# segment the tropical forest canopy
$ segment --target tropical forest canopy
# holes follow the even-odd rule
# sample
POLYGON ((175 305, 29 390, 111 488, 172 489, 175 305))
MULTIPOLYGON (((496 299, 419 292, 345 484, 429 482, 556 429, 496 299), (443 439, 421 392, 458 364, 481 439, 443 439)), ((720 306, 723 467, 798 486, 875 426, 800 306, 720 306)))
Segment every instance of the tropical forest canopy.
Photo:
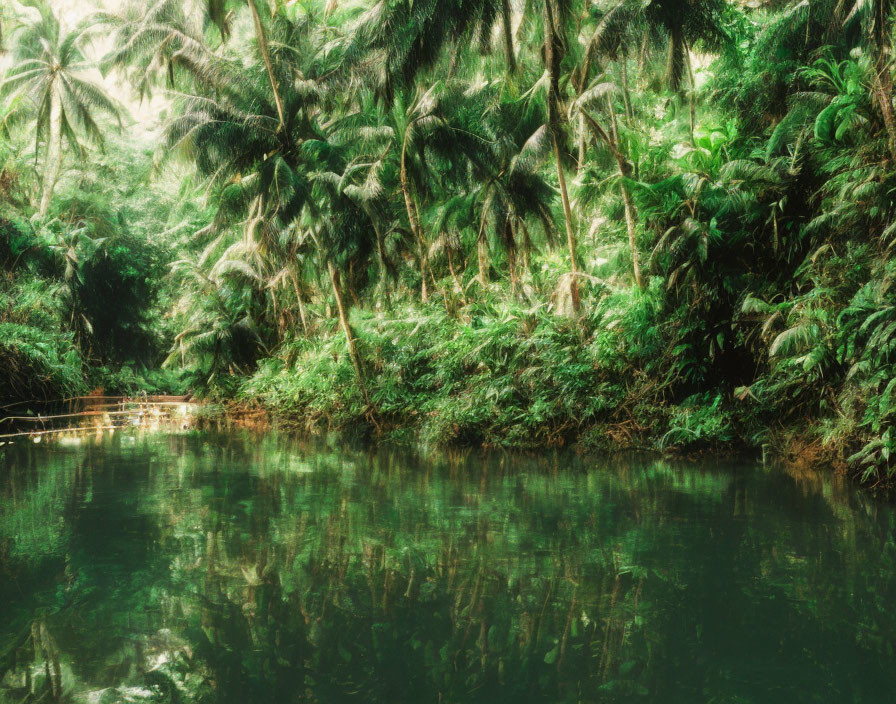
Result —
POLYGON ((886 481, 894 446, 896 313, 890 247, 896 234, 896 120, 893 102, 893 0, 593 0, 183 0, 49 3, 12 1, 0 7, 4 76, 0 92, 0 404, 41 402, 87 392, 186 392, 258 404, 299 423, 395 437, 414 431, 430 442, 520 446, 565 444, 693 449, 760 447, 840 461, 867 481, 886 481))

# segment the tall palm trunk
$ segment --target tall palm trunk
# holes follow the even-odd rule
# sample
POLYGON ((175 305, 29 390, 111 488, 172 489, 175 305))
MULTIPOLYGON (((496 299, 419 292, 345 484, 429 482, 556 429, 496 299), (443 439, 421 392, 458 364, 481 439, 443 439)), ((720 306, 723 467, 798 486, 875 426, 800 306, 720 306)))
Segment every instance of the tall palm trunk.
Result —
POLYGON ((62 106, 58 88, 55 83, 50 89, 50 129, 43 183, 43 191, 38 214, 43 218, 47 213, 53 192, 60 172, 62 156, 62 106))
POLYGON ((464 288, 454 266, 452 251, 452 247, 447 247, 447 260, 450 274, 453 280, 454 288, 454 293, 460 296, 462 305, 466 306, 467 302, 464 293, 464 288))
POLYGON ((549 76, 548 105, 548 127, 550 131, 555 159, 563 209, 567 242, 570 258, 570 271, 571 277, 570 292, 573 311, 578 312, 580 307, 578 291, 578 271, 576 257, 576 239, 572 223, 572 214, 561 156, 559 133, 559 79, 558 38, 553 13, 552 0, 543 0, 544 42, 544 61, 549 76))
POLYGON ((428 276, 434 289, 441 293, 441 289, 434 273, 433 268, 430 264, 429 248, 425 239, 421 223, 422 219, 420 213, 418 201, 416 199, 412 199, 420 236, 420 244, 422 260, 421 269, 424 278, 421 292, 421 296, 424 301, 428 300, 429 285, 425 278, 428 276))
POLYGON ((612 95, 607 96, 608 111, 610 119, 610 135, 614 143, 613 153, 618 165, 621 195, 623 200, 627 231, 633 268, 633 274, 636 285, 640 288, 645 288, 641 270, 639 253, 636 240, 635 220, 636 216, 633 202, 628 187, 625 182, 628 166, 622 152, 612 95))
POLYGON ((683 49, 685 57, 685 61, 689 80, 689 120, 690 134, 692 145, 695 145, 696 100, 696 89, 695 78, 692 65, 690 53, 690 48, 687 43, 684 43, 683 49))
POLYGON ((507 74, 514 75, 517 71, 517 67, 513 40, 512 15, 509 0, 502 0, 502 25, 507 74))
POLYGON ((252 13, 256 36, 268 74, 279 118, 279 128, 282 129, 285 123, 283 105, 280 94, 277 81, 275 77, 272 63, 264 30, 255 0, 246 0, 252 13))
MULTIPOLYGON (((578 118, 577 143, 577 173, 580 174, 584 168, 586 149, 586 142, 587 136, 584 116, 580 114, 578 118)), ((588 82, 591 64, 591 51, 586 51, 583 64, 578 74, 578 78, 575 82, 577 95, 581 96, 588 82)))
POLYGON ((611 96, 607 96, 610 119, 610 131, 609 135, 584 109, 580 113, 585 119, 591 130, 595 144, 604 143, 609 149, 617 163, 620 179, 620 188, 623 201, 631 255, 633 262, 633 274, 636 283, 640 288, 644 288, 644 281, 641 273, 639 253, 637 247, 635 225, 637 218, 634 204, 629 190, 623 179, 628 176, 631 168, 622 150, 618 134, 618 126, 611 96))
POLYGON ((409 223, 413 235, 417 241, 419 249, 421 281, 421 301, 428 302, 427 265, 427 255, 425 239, 417 214, 417 210, 411 193, 406 161, 407 143, 407 131, 406 129, 402 147, 400 170, 400 181, 409 223))
POLYGON ((586 143, 586 131, 585 118, 580 114, 578 117, 577 140, 577 174, 581 175, 585 165, 586 143))
POLYGON ((328 262, 328 269, 332 287, 337 306, 339 321, 345 335, 351 360, 355 370, 362 396, 366 404, 370 404, 369 397, 363 373, 360 355, 357 347, 357 343, 347 317, 347 311, 344 304, 340 274, 332 262, 328 262))

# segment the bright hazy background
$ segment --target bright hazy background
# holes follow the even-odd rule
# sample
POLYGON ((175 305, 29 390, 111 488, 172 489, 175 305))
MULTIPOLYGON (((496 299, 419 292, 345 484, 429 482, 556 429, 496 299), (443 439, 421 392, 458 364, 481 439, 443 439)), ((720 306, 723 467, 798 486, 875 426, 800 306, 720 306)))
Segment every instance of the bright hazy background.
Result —
MULTIPOLYGON (((105 77, 96 69, 91 72, 92 79, 105 86, 108 93, 124 105, 133 121, 124 121, 123 128, 128 138, 144 142, 156 135, 161 123, 161 118, 169 104, 162 91, 156 91, 152 98, 140 101, 119 74, 113 73, 105 77)), ((125 0, 49 0, 50 6, 57 12, 64 29, 70 29, 97 11, 116 11, 124 5, 125 0)), ((94 32, 91 36, 91 41, 82 47, 89 59, 97 60, 107 51, 110 38, 101 32, 94 32)), ((22 5, 16 0, 0 0, 4 4, 9 3, 14 11, 22 15, 37 14, 36 10, 22 5)), ((11 52, 0 54, 0 76, 13 60, 11 52)))

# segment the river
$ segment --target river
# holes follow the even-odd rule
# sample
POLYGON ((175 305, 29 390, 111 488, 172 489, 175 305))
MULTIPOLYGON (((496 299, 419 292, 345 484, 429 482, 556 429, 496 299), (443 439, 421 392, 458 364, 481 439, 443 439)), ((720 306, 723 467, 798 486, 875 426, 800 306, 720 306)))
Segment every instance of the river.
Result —
POLYGON ((148 432, 136 430, 36 444, 26 441, 0 449, 0 702, 49 701, 100 704, 123 702, 600 702, 725 703, 896 702, 896 513, 891 505, 824 471, 786 469, 736 461, 675 462, 645 457, 582 458, 566 452, 524 456, 472 451, 431 453, 348 447, 334 438, 310 440, 246 432, 148 432))

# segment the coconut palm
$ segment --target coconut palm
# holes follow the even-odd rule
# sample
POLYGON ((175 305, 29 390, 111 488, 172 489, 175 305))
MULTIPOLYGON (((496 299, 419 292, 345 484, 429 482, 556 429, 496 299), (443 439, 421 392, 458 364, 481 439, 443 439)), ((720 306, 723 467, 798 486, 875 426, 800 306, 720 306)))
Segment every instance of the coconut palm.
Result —
POLYGON ((511 74, 517 71, 516 51, 514 47, 512 8, 509 0, 401 0, 397 2, 379 0, 360 19, 353 41, 356 64, 367 64, 382 95, 391 97, 396 89, 408 87, 420 72, 434 67, 446 50, 453 47, 458 54, 471 42, 477 44, 484 53, 488 52, 494 27, 500 23, 507 71, 511 74), (375 59, 370 63, 370 55, 384 58, 385 70, 380 70, 375 59))
POLYGON ((592 136, 595 146, 608 149, 616 162, 618 171, 619 192, 622 198, 632 264, 633 278, 638 288, 644 288, 645 284, 641 271, 639 252, 636 239, 636 230, 637 214, 633 198, 626 180, 630 177, 632 168, 624 152, 616 110, 615 100, 618 92, 616 83, 612 81, 602 80, 606 77, 598 77, 579 97, 572 106, 574 111, 578 113, 585 126, 592 136), (590 111, 596 108, 606 115, 607 130, 600 124, 590 111))
MULTIPOLYGON (((363 371, 348 317, 348 303, 344 294, 345 272, 358 270, 372 250, 371 225, 364 210, 347 195, 343 176, 351 164, 350 145, 337 139, 339 122, 324 121, 317 78, 323 66, 315 63, 316 51, 307 25, 292 24, 283 18, 276 28, 278 45, 306 48, 299 55, 310 58, 302 68, 305 80, 291 83, 281 96, 274 93, 265 59, 237 73, 233 64, 209 75, 199 71, 192 76, 199 90, 183 98, 177 115, 166 127, 166 140, 171 151, 186 153, 219 194, 219 227, 240 226, 244 236, 221 254, 222 270, 241 272, 243 276, 265 282, 265 288, 273 292, 276 282, 290 278, 295 284, 297 272, 289 268, 288 256, 297 238, 313 241, 319 260, 325 265, 350 353, 363 392, 363 371)), ((274 65, 274 72, 300 68, 293 63, 288 66, 274 65)), ((296 285, 297 304, 302 306, 300 286, 296 285)), ((273 54, 273 60, 279 62, 284 55, 273 54)))
POLYGON ((142 3, 127 3, 117 11, 106 11, 95 14, 93 19, 97 24, 111 29, 113 33, 110 51, 102 58, 100 65, 104 70, 117 69, 125 73, 141 98, 151 94, 162 73, 169 90, 176 87, 177 66, 188 67, 190 73, 202 72, 206 76, 212 75, 213 69, 223 70, 223 66, 215 62, 215 55, 205 41, 204 26, 209 19, 198 12, 189 12, 189 5, 177 0, 160 0, 147 7, 142 3))
POLYGON ((483 286, 487 283, 488 243, 487 230, 490 223, 494 243, 506 253, 512 290, 517 291, 519 280, 519 259, 526 266, 534 243, 530 228, 531 223, 539 223, 548 243, 555 244, 555 228, 550 211, 550 204, 556 194, 544 176, 544 170, 549 162, 552 148, 543 105, 529 100, 504 101, 484 89, 488 107, 481 110, 482 152, 472 163, 470 189, 480 210, 477 233, 479 280, 483 286))
POLYGON ((614 58, 625 55, 639 42, 642 53, 651 47, 664 47, 666 52, 666 75, 669 87, 678 92, 686 76, 689 83, 690 129, 692 140, 695 126, 696 90, 690 53, 697 44, 708 50, 718 52, 730 46, 731 40, 723 28, 723 18, 726 7, 724 0, 693 0, 687 3, 676 0, 618 0, 601 19, 588 44, 586 55, 590 61, 599 56, 614 58))
POLYGON ((80 133, 93 142, 102 144, 105 129, 97 122, 98 114, 106 113, 120 121, 122 112, 120 106, 97 84, 86 77, 90 66, 80 47, 88 28, 66 31, 48 7, 38 3, 40 19, 21 28, 15 35, 15 63, 2 84, 3 93, 12 94, 12 103, 18 98, 27 98, 32 108, 36 139, 45 141, 44 158, 43 189, 39 207, 40 217, 45 216, 60 172, 63 159, 63 140, 81 153, 83 148, 78 138, 80 133))

